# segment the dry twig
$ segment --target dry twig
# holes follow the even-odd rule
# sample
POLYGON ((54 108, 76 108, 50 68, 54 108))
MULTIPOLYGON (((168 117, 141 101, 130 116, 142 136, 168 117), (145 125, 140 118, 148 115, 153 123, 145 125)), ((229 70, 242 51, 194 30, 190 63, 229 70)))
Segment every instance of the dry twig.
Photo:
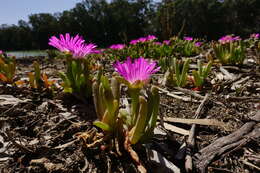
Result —
POLYGON ((171 97, 177 99, 181 100, 185 102, 199 102, 195 100, 188 97, 185 97, 179 96, 169 92, 168 90, 160 88, 161 87, 157 87, 159 90, 160 91, 166 94, 166 95, 171 97))
MULTIPOLYGON (((193 149, 195 145, 195 132, 196 124, 192 124, 192 125, 187 142, 187 148, 189 152, 189 154, 188 152, 185 158, 185 166, 186 172, 192 172, 193 168, 191 152, 193 149)), ((195 119, 199 117, 206 102, 208 100, 209 94, 206 94, 206 95, 201 103, 195 113, 195 117, 194 117, 195 119)))

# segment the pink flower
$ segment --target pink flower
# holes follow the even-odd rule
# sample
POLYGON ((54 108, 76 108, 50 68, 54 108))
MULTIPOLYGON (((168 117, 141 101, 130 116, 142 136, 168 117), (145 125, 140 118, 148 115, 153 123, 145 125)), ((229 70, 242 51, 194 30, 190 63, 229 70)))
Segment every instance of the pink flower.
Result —
POLYGON ((69 51, 73 50, 74 47, 81 44, 85 42, 81 36, 77 35, 75 37, 71 37, 69 33, 66 33, 65 36, 61 34, 60 33, 60 38, 58 39, 57 37, 53 36, 49 39, 49 45, 50 45, 58 49, 63 52, 69 51))
POLYGON ((237 41, 241 40, 240 36, 236 36, 232 38, 232 41, 237 41))
POLYGON ((138 43, 140 41, 138 40, 131 40, 130 43, 132 45, 134 45, 138 43))
POLYGON ((124 48, 126 46, 123 44, 114 44, 109 47, 110 49, 119 50, 124 48))
POLYGON ((250 38, 257 39, 259 39, 260 35, 259 33, 254 33, 250 35, 250 38))
POLYGON ((143 43, 148 41, 152 41, 156 39, 157 39, 157 37, 153 35, 149 35, 146 37, 141 37, 135 40, 131 40, 130 43, 132 45, 134 45, 138 43, 143 43))
POLYGON ((193 37, 184 37, 184 40, 188 41, 192 41, 193 39, 193 37))
POLYGON ((222 37, 218 40, 221 44, 231 43, 229 42, 238 41, 242 39, 238 36, 234 36, 234 37, 231 35, 227 35, 222 37))
POLYGON ((170 40, 165 40, 164 39, 163 44, 168 45, 170 44, 170 40))
POLYGON ((155 45, 157 45, 161 46, 163 44, 160 42, 154 42, 155 45))
POLYGON ((62 52, 68 52, 72 54, 73 56, 73 58, 82 58, 88 54, 90 54, 94 52, 96 47, 96 45, 92 44, 86 44, 84 39, 81 36, 77 35, 74 37, 70 36, 69 32, 64 35, 60 34, 60 38, 53 36, 49 39, 49 45, 50 45, 56 48, 62 52))
POLYGON ((100 50, 94 49, 96 50, 92 51, 92 54, 101 54, 106 50, 104 49, 98 49, 100 50))
POLYGON ((142 43, 147 41, 147 38, 146 37, 142 37, 138 39, 139 42, 143 42, 142 43))
POLYGON ((200 47, 202 44, 202 42, 196 42, 195 45, 196 47, 200 47))
POLYGON ((157 67, 156 69, 156 62, 151 60, 152 61, 147 60, 142 57, 139 58, 134 60, 134 62, 133 63, 130 57, 128 57, 126 61, 123 63, 121 64, 118 60, 114 65, 115 71, 117 72, 126 80, 131 84, 134 84, 139 81, 146 83, 149 79, 152 74, 157 72, 158 70, 159 72, 160 67, 157 67))
POLYGON ((222 44, 224 44, 232 41, 232 36, 228 35, 226 36, 224 36, 219 39, 219 42, 222 44))
POLYGON ((0 50, 0 55, 4 53, 2 52, 4 51, 0 50))
POLYGON ((157 39, 157 37, 153 35, 149 35, 146 37, 146 41, 151 41, 157 39))

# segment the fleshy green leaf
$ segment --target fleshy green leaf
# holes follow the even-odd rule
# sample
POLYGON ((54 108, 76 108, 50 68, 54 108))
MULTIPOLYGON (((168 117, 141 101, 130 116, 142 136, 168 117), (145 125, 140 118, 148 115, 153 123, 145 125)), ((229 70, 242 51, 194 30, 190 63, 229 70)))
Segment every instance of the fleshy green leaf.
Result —
POLYGON ((129 133, 130 137, 130 140, 131 144, 136 144, 144 133, 145 128, 145 124, 147 115, 147 111, 148 107, 147 106, 147 102, 144 97, 140 96, 139 99, 140 104, 140 108, 138 114, 137 120, 135 125, 131 130, 129 133))
POLYGON ((99 121, 97 121, 93 122, 94 125, 100 128, 105 131, 111 131, 112 129, 109 125, 103 122, 99 121))

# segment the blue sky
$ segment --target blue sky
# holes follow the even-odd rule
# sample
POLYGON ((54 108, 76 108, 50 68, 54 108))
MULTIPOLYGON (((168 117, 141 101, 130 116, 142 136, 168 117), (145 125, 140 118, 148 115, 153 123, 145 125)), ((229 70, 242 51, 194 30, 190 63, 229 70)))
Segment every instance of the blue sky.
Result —
POLYGON ((3 24, 17 24, 20 19, 27 21, 28 21, 28 15, 38 13, 49 13, 62 12, 63 10, 67 10, 73 8, 77 2, 81 2, 81 0, 0 0, 1 3, 0 8, 0 25, 3 24))

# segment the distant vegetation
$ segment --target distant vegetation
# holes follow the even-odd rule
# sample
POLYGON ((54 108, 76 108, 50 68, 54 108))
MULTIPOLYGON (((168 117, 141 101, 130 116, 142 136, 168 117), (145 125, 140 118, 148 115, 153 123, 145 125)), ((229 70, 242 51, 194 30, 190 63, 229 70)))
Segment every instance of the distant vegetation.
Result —
POLYGON ((151 0, 113 0, 109 3, 104 0, 85 0, 80 3, 70 10, 59 13, 51 14, 43 13, 30 15, 28 23, 20 19, 17 25, 6 25, 2 24, 0 27, 0 48, 3 50, 19 50, 42 49, 48 49, 48 37, 62 33, 80 34, 90 42, 96 43, 100 47, 105 47, 115 43, 124 43, 144 35, 153 34, 157 36, 162 40, 175 35, 183 36, 187 35, 209 39, 216 39, 225 34, 233 34, 248 37, 250 33, 260 32, 260 0, 162 0, 162 2, 151 0))

